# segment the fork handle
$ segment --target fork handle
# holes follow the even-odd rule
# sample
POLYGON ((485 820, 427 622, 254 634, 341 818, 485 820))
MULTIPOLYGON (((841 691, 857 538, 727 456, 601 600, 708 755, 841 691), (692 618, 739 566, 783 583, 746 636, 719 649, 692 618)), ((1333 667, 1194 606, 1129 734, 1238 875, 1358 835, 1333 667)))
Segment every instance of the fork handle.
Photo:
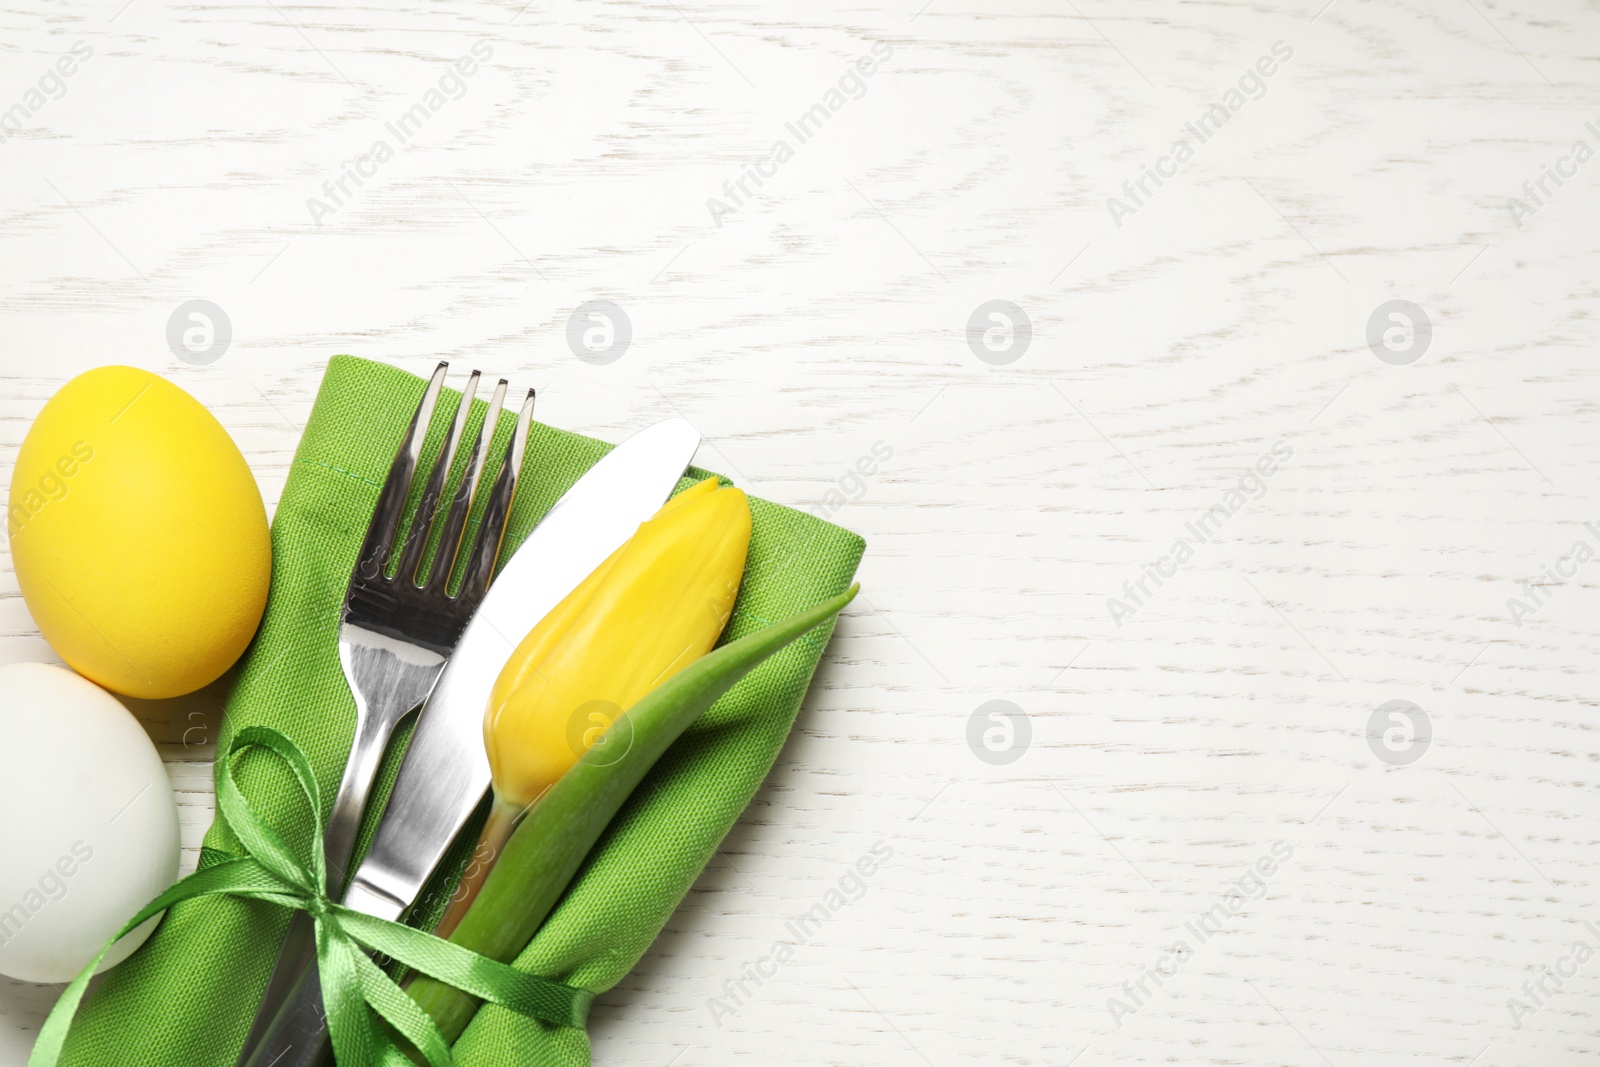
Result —
POLYGON ((288 995, 277 1008, 260 1040, 241 1062, 241 1067, 323 1067, 331 1062, 331 1045, 328 1039, 327 1021, 321 993, 319 973, 315 959, 311 957, 297 974, 289 977, 299 979, 290 988, 288 995))
MULTIPOLYGON (((393 724, 358 709, 356 728, 344 774, 330 814, 324 838, 324 856, 328 874, 329 898, 339 900, 362 818, 393 724)), ((272 1034, 283 1034, 283 1027, 276 1024, 279 1016, 303 982, 299 981, 309 966, 313 993, 318 989, 314 959, 314 928, 308 916, 298 911, 293 916, 252 1025, 237 1061, 237 1067, 247 1067, 259 1058, 255 1055, 272 1034)), ((322 1005, 319 993, 313 1005, 299 1007, 291 1016, 294 1020, 290 1033, 299 1033, 299 1025, 321 1017, 322 1005)), ((283 1060, 276 1067, 289 1067, 293 1061, 283 1060)), ((275 1062, 269 1057, 262 1064, 275 1062)))
POLYGON ((390 736, 396 724, 393 719, 358 711, 356 729, 340 786, 329 814, 324 837, 324 858, 327 869, 329 898, 336 901, 341 898, 360 825, 390 736))
POLYGON ((295 911, 250 1029, 235 1066, 246 1067, 255 1052, 272 1030, 277 1014, 295 992, 300 977, 308 967, 314 967, 315 936, 313 925, 307 913, 295 911))

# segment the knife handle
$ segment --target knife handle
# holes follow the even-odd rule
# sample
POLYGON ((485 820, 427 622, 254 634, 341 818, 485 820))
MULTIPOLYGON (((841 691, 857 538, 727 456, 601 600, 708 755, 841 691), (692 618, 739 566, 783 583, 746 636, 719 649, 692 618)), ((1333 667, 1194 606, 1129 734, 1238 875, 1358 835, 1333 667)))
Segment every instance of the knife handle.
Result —
POLYGON ((245 1063, 245 1067, 325 1067, 333 1063, 316 959, 312 958, 301 973, 274 1018, 245 1063))
POLYGON ((315 933, 313 923, 305 912, 295 911, 250 1029, 235 1067, 249 1067, 250 1058, 275 1020, 278 1010, 287 1000, 296 987, 300 976, 308 966, 315 963, 315 933))

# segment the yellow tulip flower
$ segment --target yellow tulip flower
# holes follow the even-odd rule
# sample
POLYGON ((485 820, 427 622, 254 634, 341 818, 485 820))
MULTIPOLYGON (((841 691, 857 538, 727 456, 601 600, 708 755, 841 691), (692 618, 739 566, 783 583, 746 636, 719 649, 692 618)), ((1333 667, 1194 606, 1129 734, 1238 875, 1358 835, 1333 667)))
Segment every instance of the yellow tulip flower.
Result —
POLYGON ((446 937, 472 900, 517 819, 595 743, 627 745, 627 737, 608 737, 605 730, 644 695, 712 649, 731 615, 749 548, 751 517, 746 494, 709 477, 674 497, 524 637, 496 680, 486 713, 483 732, 496 795, 469 880, 436 932, 446 937))

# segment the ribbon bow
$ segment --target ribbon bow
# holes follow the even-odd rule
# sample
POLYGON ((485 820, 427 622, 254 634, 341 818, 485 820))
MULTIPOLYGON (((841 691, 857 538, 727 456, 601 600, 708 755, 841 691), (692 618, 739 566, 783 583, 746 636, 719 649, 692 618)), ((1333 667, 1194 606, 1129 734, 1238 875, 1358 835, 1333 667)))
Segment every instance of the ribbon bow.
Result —
POLYGON ((412 1060, 385 1035, 377 1017, 381 1017, 423 1055, 430 1067, 452 1067, 449 1044, 430 1016, 379 968, 364 949, 375 950, 473 996, 547 1023, 582 1027, 594 995, 587 990, 528 973, 400 923, 376 918, 343 906, 328 897, 321 841, 321 808, 317 784, 307 756, 284 735, 265 726, 242 729, 217 765, 216 797, 220 815, 248 852, 196 872, 176 883, 136 914, 74 979, 46 1020, 27 1067, 56 1067, 70 1024, 94 971, 114 943, 151 917, 186 899, 225 893, 307 911, 313 919, 321 987, 336 1059, 346 1067, 379 1063, 383 1067, 411 1067, 412 1060), (257 746, 271 750, 291 768, 320 825, 307 864, 250 806, 231 777, 234 759, 241 750, 257 746))

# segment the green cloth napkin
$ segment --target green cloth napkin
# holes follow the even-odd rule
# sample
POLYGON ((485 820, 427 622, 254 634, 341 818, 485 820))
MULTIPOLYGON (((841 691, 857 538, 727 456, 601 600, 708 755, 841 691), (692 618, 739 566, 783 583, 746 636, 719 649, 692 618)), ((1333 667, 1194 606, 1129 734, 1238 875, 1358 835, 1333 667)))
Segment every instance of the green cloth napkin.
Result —
MULTIPOLYGON (((419 378, 389 366, 339 355, 330 362, 272 524, 273 576, 266 616, 229 699, 218 751, 245 725, 268 725, 288 735, 312 760, 325 798, 337 788, 354 727, 354 707, 337 658, 336 635, 344 592, 382 480, 424 385, 419 378)), ((730 692, 676 743, 614 820, 552 915, 515 964, 601 993, 615 985, 643 955, 762 782, 791 728, 832 627, 822 628, 774 656, 730 692)), ((174 906, 150 941, 102 980, 79 1014, 61 1062, 72 1065, 233 1067, 290 918, 286 909, 231 897, 209 897, 174 906)), ((814 517, 752 497, 753 532, 746 573, 725 641, 744 635, 847 589, 865 546, 861 538, 814 517)), ((582 1030, 554 1028, 491 1006, 479 1012, 455 1047, 460 1067, 509 1064, 588 1065, 588 1037, 582 1030)), ((535 423, 506 543, 519 544, 544 513, 611 445, 535 423)), ((239 757, 236 778, 254 807, 294 840, 306 840, 312 828, 287 771, 269 756, 252 750, 239 757)), ((428 892, 420 923, 439 912, 471 841, 461 842, 428 892)), ((241 850, 223 825, 214 824, 204 840, 202 867, 241 850)), ((459 394, 442 399, 424 458, 436 453, 459 394)), ((388 794, 406 736, 400 736, 379 779, 379 803, 388 794)), ((507 412, 497 428, 497 444, 507 440, 515 415, 507 412)), ((360 848, 373 832, 369 817, 360 848)))

